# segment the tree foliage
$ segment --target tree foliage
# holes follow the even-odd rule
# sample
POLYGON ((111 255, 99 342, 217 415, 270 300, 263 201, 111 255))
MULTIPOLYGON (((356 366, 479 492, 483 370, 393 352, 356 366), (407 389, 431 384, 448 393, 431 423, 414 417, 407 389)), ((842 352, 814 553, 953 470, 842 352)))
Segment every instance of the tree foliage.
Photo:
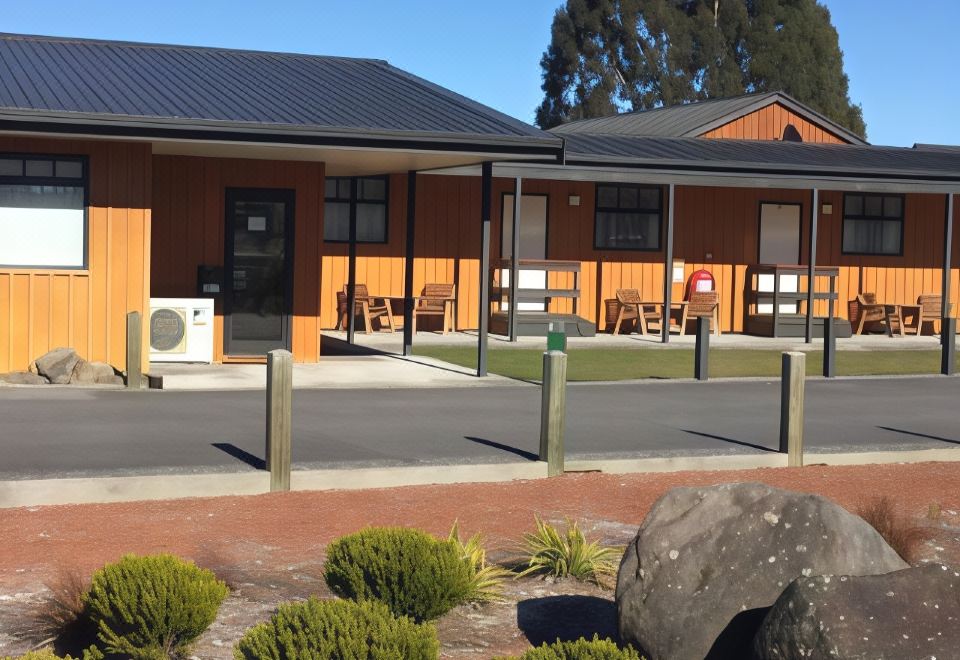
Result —
POLYGON ((783 91, 861 136, 866 134, 861 107, 849 101, 848 78, 843 70, 843 55, 828 9, 814 0, 568 0, 554 15, 550 44, 542 58, 544 100, 535 113, 538 126, 548 128, 570 120, 607 115, 624 110, 632 111, 755 92, 783 91))

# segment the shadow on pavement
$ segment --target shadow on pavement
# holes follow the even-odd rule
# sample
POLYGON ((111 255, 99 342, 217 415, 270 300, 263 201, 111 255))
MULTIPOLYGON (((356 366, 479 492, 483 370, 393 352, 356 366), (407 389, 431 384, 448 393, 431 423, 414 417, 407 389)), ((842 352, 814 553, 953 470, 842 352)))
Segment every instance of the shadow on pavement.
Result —
POLYGON ((766 452, 777 452, 777 449, 751 443, 713 434, 685 429, 683 429, 683 432, 702 437, 721 441, 755 449, 766 452))
POLYGON ((918 432, 884 426, 878 426, 879 429, 892 432, 928 439, 951 444, 960 445, 960 440, 950 439, 939 436, 918 432))
POLYGON ((214 447, 258 470, 266 470, 266 461, 230 443, 210 443, 214 447))
POLYGON ((471 436, 464 436, 465 440, 487 446, 517 455, 528 460, 535 461, 539 460, 539 456, 531 452, 490 440, 471 436))

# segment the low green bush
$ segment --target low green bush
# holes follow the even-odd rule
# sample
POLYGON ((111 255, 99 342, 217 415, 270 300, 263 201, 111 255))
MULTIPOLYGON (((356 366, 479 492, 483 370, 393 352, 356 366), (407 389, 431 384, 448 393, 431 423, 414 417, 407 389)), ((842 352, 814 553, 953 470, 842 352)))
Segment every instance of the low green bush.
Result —
POLYGON ((601 639, 595 634, 592 640, 581 638, 575 641, 557 641, 551 644, 544 644, 539 647, 531 649, 520 656, 516 656, 512 658, 504 658, 500 660, 641 660, 639 653, 629 646, 622 649, 609 639, 601 639))
POLYGON ((106 565, 94 574, 89 591, 84 600, 90 619, 97 628, 98 636, 107 652, 139 660, 154 660, 186 655, 192 642, 212 623, 222 602, 228 594, 228 587, 209 571, 171 555, 162 554, 142 557, 130 555, 113 564, 106 565))
POLYGON ((434 627, 430 624, 418 624, 405 617, 394 617, 386 605, 375 601, 321 600, 312 596, 307 602, 282 604, 270 621, 251 628, 236 645, 234 653, 235 660, 321 660, 435 660, 439 654, 439 644, 434 627))
POLYGON ((463 558, 454 542, 438 539, 419 530, 402 528, 371 528, 338 539, 328 546, 324 572, 325 580, 333 592, 342 597, 357 600, 378 600, 386 604, 395 616, 408 616, 418 622, 435 619, 466 600, 471 587, 472 569, 463 558))
MULTIPOLYGON (((15 658, 11 656, 6 656, 0 657, 0 660, 81 660, 80 658, 74 659, 71 655, 59 656, 51 648, 38 649, 40 650, 31 651, 15 658)), ((103 654, 95 647, 91 647, 83 651, 82 660, 103 660, 103 654)))

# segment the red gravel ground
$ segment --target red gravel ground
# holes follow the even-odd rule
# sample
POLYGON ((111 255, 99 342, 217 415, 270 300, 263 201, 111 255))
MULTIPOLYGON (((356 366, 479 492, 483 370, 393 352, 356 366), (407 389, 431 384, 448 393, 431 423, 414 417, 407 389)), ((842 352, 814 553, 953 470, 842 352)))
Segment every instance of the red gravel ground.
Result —
MULTIPOLYGON (((0 510, 0 655, 23 650, 37 639, 26 634, 30 609, 45 597, 45 586, 69 570, 85 575, 126 553, 170 552, 191 559, 220 573, 234 588, 233 602, 197 648, 198 657, 230 657, 229 648, 242 628, 267 617, 277 601, 325 592, 320 573, 325 545, 334 538, 369 525, 399 525, 416 527, 444 536, 458 518, 464 535, 482 531, 494 558, 503 557, 532 526, 534 514, 559 522, 566 516, 580 521, 589 534, 619 546, 628 542, 654 501, 670 487, 756 480, 781 488, 823 494, 851 510, 877 494, 891 496, 898 509, 931 529, 933 538, 922 551, 924 559, 960 564, 960 462, 841 467, 809 466, 805 468, 619 475, 584 473, 537 481, 409 487, 379 490, 304 492, 250 496, 91 505, 54 506, 0 510)), ((460 608, 439 623, 445 656, 478 658, 523 649, 531 633, 518 627, 515 601, 507 605, 460 608)), ((527 580, 510 584, 508 596, 512 601, 570 594, 609 600, 612 594, 592 586, 527 580)))

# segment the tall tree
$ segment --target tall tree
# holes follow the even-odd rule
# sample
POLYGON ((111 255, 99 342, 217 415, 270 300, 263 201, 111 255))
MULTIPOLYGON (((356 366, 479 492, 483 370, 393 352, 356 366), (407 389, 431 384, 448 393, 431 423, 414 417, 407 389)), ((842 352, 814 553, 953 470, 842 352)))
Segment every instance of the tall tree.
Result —
POLYGON ((838 37, 827 9, 815 0, 569 0, 555 13, 550 44, 542 59, 544 100, 537 110, 536 123, 545 129, 575 119, 749 93, 782 90, 859 135, 866 135, 861 106, 851 103, 838 37))

